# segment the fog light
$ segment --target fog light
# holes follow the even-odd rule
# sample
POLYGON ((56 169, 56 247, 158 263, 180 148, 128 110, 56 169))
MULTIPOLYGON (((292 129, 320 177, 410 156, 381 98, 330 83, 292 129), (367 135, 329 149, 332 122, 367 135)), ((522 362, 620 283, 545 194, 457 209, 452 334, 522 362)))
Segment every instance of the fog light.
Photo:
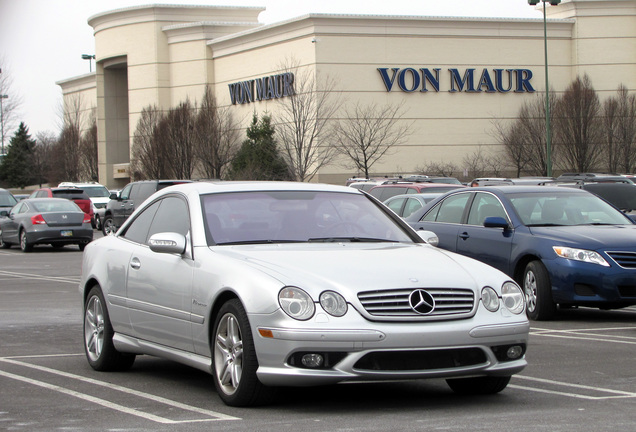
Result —
POLYGON ((523 353, 523 349, 522 347, 518 345, 514 345, 509 347, 506 354, 509 359, 514 359, 512 360, 519 358, 523 353))
POLYGON ((303 354, 301 361, 303 365, 304 366, 310 368, 318 368, 322 366, 324 361, 323 356, 319 354, 305 354, 304 356, 303 354))

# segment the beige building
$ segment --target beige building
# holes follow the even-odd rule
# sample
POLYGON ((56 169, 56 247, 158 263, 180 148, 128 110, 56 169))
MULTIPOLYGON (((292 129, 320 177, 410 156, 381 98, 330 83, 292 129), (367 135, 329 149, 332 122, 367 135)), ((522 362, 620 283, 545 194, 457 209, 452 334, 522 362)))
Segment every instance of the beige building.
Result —
MULTIPOLYGON (((287 97, 285 86, 305 77, 305 73, 290 77, 283 65, 293 62, 320 82, 332 78, 341 109, 357 104, 403 105, 403 121, 412 125, 408 141, 371 168, 377 174, 409 173, 430 163, 452 163, 460 168, 464 157, 479 150, 492 155, 501 150, 493 134, 493 122, 514 119, 523 103, 545 92, 543 19, 504 19, 310 14, 268 25, 258 24, 259 7, 193 6, 154 5, 125 8, 94 15, 87 20, 94 30, 96 63, 95 73, 60 81, 65 101, 81 100, 85 111, 96 106, 98 131, 100 182, 114 188, 129 182, 128 168, 134 131, 142 109, 153 104, 165 110, 187 99, 199 101, 207 84, 211 86, 219 104, 230 107, 233 114, 247 126, 253 112, 271 114, 274 122, 282 101, 287 97)), ((560 93, 579 75, 587 74, 601 99, 614 94, 621 83, 631 92, 636 91, 636 2, 632 0, 563 0, 559 6, 547 6, 549 86, 560 93)), ((340 183, 358 173, 339 162, 321 168, 314 181, 340 183)))

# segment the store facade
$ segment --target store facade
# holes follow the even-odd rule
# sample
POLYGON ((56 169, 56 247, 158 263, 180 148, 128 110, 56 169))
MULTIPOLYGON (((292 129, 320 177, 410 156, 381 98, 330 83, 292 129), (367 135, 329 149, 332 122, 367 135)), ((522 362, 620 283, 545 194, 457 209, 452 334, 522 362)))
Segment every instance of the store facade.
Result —
MULTIPOLYGON (((331 80, 335 85, 333 91, 343 109, 354 104, 402 105, 402 121, 412 125, 408 140, 371 168, 375 174, 409 173, 432 162, 449 162, 461 168, 463 157, 479 150, 490 155, 502 151, 494 135, 494 121, 505 122, 515 118, 521 105, 545 92, 543 19, 495 19, 311 14, 269 25, 257 23, 262 7, 186 6, 151 5, 108 11, 88 18, 95 34, 96 73, 60 81, 65 100, 80 98, 86 106, 94 105, 97 114, 100 182, 112 188, 127 183, 133 133, 142 110, 152 105, 168 110, 186 99, 201 100, 206 84, 211 87, 219 104, 230 107, 233 115, 247 125, 254 113, 270 113, 275 125, 280 103, 290 95, 297 80, 309 73, 319 84, 331 80), (303 74, 295 74, 284 66, 294 63, 303 74)), ((549 87, 560 93, 579 75, 587 74, 600 98, 614 96, 620 84, 636 92, 636 3, 632 0, 564 0, 560 5, 547 8, 549 87)), ((340 183, 358 173, 337 161, 320 169, 314 181, 340 183)))

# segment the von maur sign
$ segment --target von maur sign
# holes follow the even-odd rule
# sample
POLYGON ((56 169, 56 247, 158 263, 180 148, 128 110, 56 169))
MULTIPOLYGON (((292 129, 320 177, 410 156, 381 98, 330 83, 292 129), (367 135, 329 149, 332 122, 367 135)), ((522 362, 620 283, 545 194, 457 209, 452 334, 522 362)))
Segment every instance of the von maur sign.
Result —
POLYGON ((480 72, 473 68, 465 69, 462 74, 457 68, 448 68, 448 74, 441 74, 441 68, 430 69, 426 68, 377 68, 387 91, 398 90, 409 93, 417 91, 422 92, 434 91, 439 92, 442 85, 451 93, 460 92, 476 93, 480 92, 493 93, 506 93, 512 91, 516 93, 527 92, 531 93, 535 91, 530 82, 533 75, 531 70, 525 69, 494 69, 490 71, 485 68, 480 72))
POLYGON ((276 99, 292 95, 294 92, 293 88, 294 78, 294 73, 283 73, 281 74, 268 76, 251 80, 228 84, 230 93, 231 101, 232 105, 251 103, 257 101, 276 99))

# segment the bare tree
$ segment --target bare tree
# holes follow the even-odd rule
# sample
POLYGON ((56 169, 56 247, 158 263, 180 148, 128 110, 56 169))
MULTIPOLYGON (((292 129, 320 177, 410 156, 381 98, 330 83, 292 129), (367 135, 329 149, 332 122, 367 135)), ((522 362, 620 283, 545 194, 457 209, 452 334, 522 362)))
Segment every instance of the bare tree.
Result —
POLYGON ((152 105, 143 109, 136 127, 133 138, 133 145, 131 163, 131 175, 133 179, 142 179, 147 178, 158 179, 168 177, 168 172, 164 146, 165 141, 161 137, 161 124, 163 115, 156 105, 152 105))
POLYGON ((165 132, 162 136, 166 141, 165 153, 167 157, 166 161, 169 168, 170 176, 179 179, 188 179, 192 178, 196 164, 194 150, 196 113, 196 107, 194 107, 188 98, 186 101, 182 102, 176 107, 169 110, 163 121, 166 125, 165 132))
POLYGON ((529 148, 525 146, 525 141, 522 130, 522 126, 518 120, 505 125, 498 121, 494 122, 494 137, 503 145, 504 151, 503 159, 507 160, 514 166, 516 173, 516 177, 520 177, 522 172, 524 171, 529 162, 529 148))
POLYGON ((619 148, 619 159, 623 164, 618 166, 626 173, 634 172, 636 168, 636 95, 630 94, 625 86, 621 85, 618 90, 617 105, 617 122, 616 133, 617 145, 619 148))
POLYGON ((10 69, 4 58, 0 56, 0 95, 4 96, 0 99, 1 110, 0 114, 1 124, 1 144, 6 152, 9 138, 18 125, 19 110, 22 102, 22 97, 13 89, 13 81, 11 76, 10 69))
MULTIPOLYGON (((514 135, 519 141, 518 145, 522 146, 527 153, 525 155, 527 163, 524 168, 532 175, 536 175, 547 176, 547 155, 545 110, 546 104, 544 93, 532 101, 523 104, 519 112, 514 128, 514 135)), ((557 96, 551 91, 549 96, 551 119, 551 124, 555 124, 553 120, 557 96)), ((555 162, 555 157, 558 157, 558 152, 553 144, 551 147, 551 160, 555 162)), ((554 134, 551 129, 550 133, 554 134)))
POLYGON ((337 152, 333 144, 334 132, 334 125, 330 121, 338 107, 334 92, 335 81, 329 77, 320 80, 307 69, 301 69, 294 61, 288 61, 287 65, 282 66, 283 70, 294 75, 293 94, 279 99, 280 110, 278 114, 276 126, 282 153, 296 181, 310 181, 322 167, 332 162, 337 152))
POLYGON ((602 128, 604 153, 608 169, 608 172, 618 172, 620 161, 618 155, 617 131, 618 125, 618 102, 616 98, 611 97, 603 102, 602 128))
POLYGON ((438 176, 455 177, 456 173, 460 171, 460 168, 456 165, 450 162, 429 162, 423 167, 416 167, 415 170, 416 172, 431 176, 438 176))
POLYGON ((51 169, 49 175, 49 180, 53 182, 68 181, 80 182, 80 156, 81 152, 80 147, 82 119, 83 115, 82 106, 82 99, 79 95, 65 100, 64 114, 63 119, 63 125, 52 156, 52 160, 51 169))
POLYGON ((80 142, 80 173, 81 178, 90 181, 95 181, 99 178, 98 171, 98 157, 97 126, 95 109, 93 109, 90 114, 89 125, 88 129, 83 132, 80 142))
POLYGON ((470 178, 476 178, 483 177, 487 171, 487 163, 486 158, 483 154, 481 145, 472 153, 464 156, 462 162, 470 178))
POLYGON ((563 160, 567 169, 583 172, 592 170, 599 166, 602 152, 601 139, 600 116, 601 107, 599 99, 588 76, 584 74, 583 78, 577 77, 558 100, 556 106, 555 123, 555 140, 561 148, 563 160))
POLYGON ((239 127, 228 107, 222 108, 218 106, 210 88, 206 86, 203 99, 196 118, 195 154, 200 164, 202 173, 205 177, 221 179, 225 169, 236 153, 240 144, 239 127))
POLYGON ((51 163, 51 155, 53 154, 57 140, 53 134, 49 132, 41 132, 36 134, 36 144, 33 156, 33 172, 37 183, 40 187, 48 181, 49 172, 51 163))
POLYGON ((394 153, 395 147, 402 144, 410 134, 411 123, 399 123, 404 113, 400 105, 389 105, 381 106, 374 104, 363 106, 358 102, 351 108, 344 108, 344 118, 337 123, 335 131, 336 142, 335 146, 338 152, 348 158, 345 167, 356 169, 368 178, 371 167, 385 156, 394 153))

